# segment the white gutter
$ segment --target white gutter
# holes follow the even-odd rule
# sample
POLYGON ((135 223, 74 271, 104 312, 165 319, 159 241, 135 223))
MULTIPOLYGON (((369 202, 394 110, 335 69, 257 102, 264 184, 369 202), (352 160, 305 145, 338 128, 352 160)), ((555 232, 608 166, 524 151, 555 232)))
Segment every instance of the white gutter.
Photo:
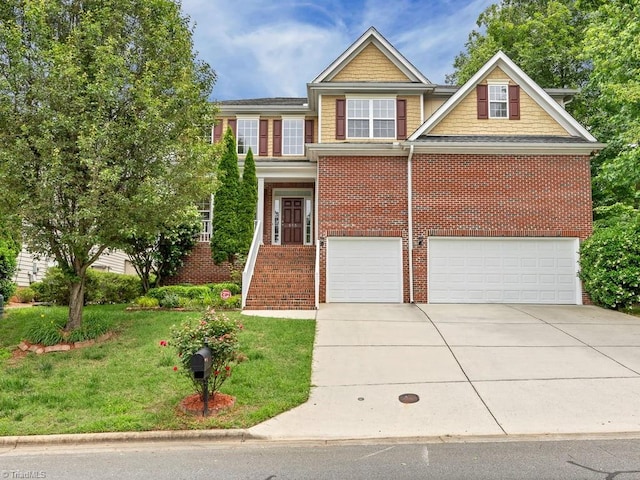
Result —
POLYGON ((408 181, 408 250, 409 272, 409 287, 410 303, 414 303, 414 292, 413 269, 413 227, 412 204, 412 159, 414 152, 414 146, 412 143, 409 148, 408 160, 407 164, 408 166, 408 173, 407 177, 408 181))

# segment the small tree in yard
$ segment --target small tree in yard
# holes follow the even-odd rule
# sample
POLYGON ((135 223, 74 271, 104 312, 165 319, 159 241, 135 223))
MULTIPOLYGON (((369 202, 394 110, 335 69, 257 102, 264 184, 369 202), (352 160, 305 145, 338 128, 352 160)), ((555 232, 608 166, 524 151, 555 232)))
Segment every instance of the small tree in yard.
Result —
POLYGON ((176 218, 161 225, 158 232, 140 235, 132 233, 123 249, 127 254, 141 280, 144 292, 147 293, 151 287, 161 286, 164 278, 175 274, 184 263, 185 256, 196 246, 197 236, 201 229, 201 217, 195 207, 191 207, 181 214, 176 214, 176 218), (153 274, 155 278, 153 285, 151 277, 153 274))
POLYGON ((215 159, 211 145, 207 144, 198 125, 212 125, 215 109, 208 100, 216 77, 208 65, 196 61, 188 19, 181 15, 179 2, 164 0, 2 0, 0 10, 0 205, 10 201, 23 221, 24 240, 31 252, 53 257, 67 278, 71 296, 66 331, 81 327, 87 270, 106 249, 122 247, 133 230, 140 236, 156 233, 160 222, 211 193, 215 159))
POLYGON ((233 264, 239 251, 240 242, 239 231, 239 214, 238 210, 240 190, 238 160, 235 137, 231 129, 227 128, 221 142, 221 156, 217 176, 219 186, 214 197, 211 246, 213 260, 217 264, 227 261, 233 264))
POLYGON ((239 344, 238 335, 242 329, 242 325, 230 319, 224 314, 217 313, 212 309, 208 309, 199 320, 188 320, 178 327, 174 325, 171 330, 172 337, 171 344, 177 351, 182 367, 182 371, 193 383, 196 392, 200 394, 204 401, 206 387, 212 400, 224 382, 231 377, 233 367, 247 358, 238 351, 239 344), (212 353, 212 373, 207 382, 196 380, 191 373, 191 358, 201 347, 208 347, 212 353))
POLYGON ((254 233, 254 222, 256 214, 258 195, 257 186, 256 167, 251 148, 249 148, 245 158, 240 192, 239 207, 238 209, 240 242, 240 255, 247 255, 250 249, 254 233))

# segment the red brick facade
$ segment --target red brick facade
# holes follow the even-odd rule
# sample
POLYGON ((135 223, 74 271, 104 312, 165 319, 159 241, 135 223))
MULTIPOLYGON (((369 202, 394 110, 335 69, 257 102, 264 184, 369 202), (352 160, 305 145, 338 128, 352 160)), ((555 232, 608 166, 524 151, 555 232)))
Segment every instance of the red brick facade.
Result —
MULTIPOLYGON (((407 203, 407 157, 322 157, 318 163, 319 238, 335 236, 389 237, 403 237, 403 251, 407 252, 408 230, 407 203)), ((320 303, 326 302, 326 244, 321 247, 320 262, 320 303)), ((405 303, 409 301, 408 277, 408 260, 405 252, 403 260, 404 268, 403 290, 405 303)))
POLYGON ((210 244, 207 242, 199 242, 191 253, 186 257, 184 266, 182 267, 177 275, 166 279, 164 283, 167 285, 186 284, 199 285, 197 284, 228 282, 231 278, 231 271, 230 264, 224 263, 220 265, 215 265, 211 256, 210 244))
MULTIPOLYGON (((584 239, 591 234, 592 225, 589 157, 576 155, 493 155, 467 154, 414 154, 412 161, 413 242, 413 268, 414 302, 427 302, 428 255, 427 240, 430 236, 536 237, 566 237, 584 239)), ((403 283, 404 301, 409 302, 407 157, 323 157, 319 160, 317 185, 319 238, 350 236, 355 237, 398 237, 403 239, 403 283)), ((188 258, 180 274, 171 279, 170 283, 203 283, 225 281, 231 277, 229 265, 216 266, 212 262, 208 243, 200 243, 188 258)), ((264 210, 264 245, 271 245, 273 194, 275 189, 313 189, 315 184, 306 182, 265 183, 264 210)), ((320 302, 326 302, 326 242, 320 248, 320 302)))
POLYGON ((535 155, 470 155, 448 154, 416 154, 413 158, 413 228, 414 240, 420 237, 425 239, 421 247, 414 244, 414 299, 418 302, 427 302, 427 236, 535 237, 568 237, 586 239, 592 232, 592 211, 589 156, 535 155))
MULTIPOLYGON (((414 302, 427 302, 427 237, 432 236, 541 237, 567 237, 583 239, 591 234, 592 224, 589 156, 516 155, 415 154, 412 163, 414 302)), ((318 162, 319 232, 321 238, 336 236, 390 236, 403 238, 404 290, 405 303, 409 296, 407 200, 407 157, 325 157, 318 162)), ((321 265, 320 303, 326 300, 326 245, 321 250, 321 265)))

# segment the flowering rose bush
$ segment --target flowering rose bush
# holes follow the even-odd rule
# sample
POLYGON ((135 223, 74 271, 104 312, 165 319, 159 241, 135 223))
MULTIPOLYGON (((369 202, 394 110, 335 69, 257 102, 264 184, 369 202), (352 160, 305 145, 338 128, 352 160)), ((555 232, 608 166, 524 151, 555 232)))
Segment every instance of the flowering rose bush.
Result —
POLYGON ((209 393, 212 398, 222 385, 231 375, 234 366, 244 360, 245 356, 238 351, 239 346, 238 335, 242 328, 242 325, 230 319, 223 313, 218 313, 209 308, 200 319, 186 321, 179 326, 173 326, 171 330, 172 336, 171 345, 177 350, 183 372, 193 383, 196 391, 204 398, 205 388, 209 388, 209 393), (212 354, 212 373, 205 385, 200 379, 194 379, 191 370, 191 358, 201 347, 208 347, 212 354))

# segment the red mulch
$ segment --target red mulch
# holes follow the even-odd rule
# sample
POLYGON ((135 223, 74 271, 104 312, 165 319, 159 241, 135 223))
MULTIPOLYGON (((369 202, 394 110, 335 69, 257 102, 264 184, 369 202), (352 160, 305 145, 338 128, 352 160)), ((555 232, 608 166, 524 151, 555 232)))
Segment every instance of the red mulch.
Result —
MULTIPOLYGON (((211 415, 216 414, 233 406, 235 402, 235 397, 221 393, 216 393, 214 397, 210 397, 208 403, 208 414, 211 415)), ((184 398, 180 403, 179 407, 183 412, 194 415, 202 415, 203 411, 204 403, 199 394, 193 394, 184 398)))

